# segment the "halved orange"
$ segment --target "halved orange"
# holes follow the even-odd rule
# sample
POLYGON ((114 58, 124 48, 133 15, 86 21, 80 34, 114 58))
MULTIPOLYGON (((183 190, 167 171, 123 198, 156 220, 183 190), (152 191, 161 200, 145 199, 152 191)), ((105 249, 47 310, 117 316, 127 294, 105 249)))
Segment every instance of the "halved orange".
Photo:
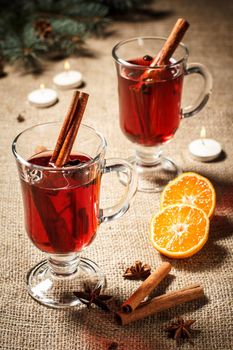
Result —
POLYGON ((208 179, 196 173, 191 172, 187 172, 182 174, 168 184, 164 189, 162 193, 161 200, 161 209, 176 204, 190 204, 195 206, 203 210, 210 218, 213 216, 216 205, 216 195, 214 187, 208 179))
POLYGON ((209 225, 209 218, 203 210, 192 205, 184 204, 179 204, 177 205, 173 205, 165 208, 157 214, 152 217, 150 228, 150 237, 153 245, 158 251, 166 256, 173 258, 186 258, 191 256, 200 250, 204 245, 208 239, 209 225))

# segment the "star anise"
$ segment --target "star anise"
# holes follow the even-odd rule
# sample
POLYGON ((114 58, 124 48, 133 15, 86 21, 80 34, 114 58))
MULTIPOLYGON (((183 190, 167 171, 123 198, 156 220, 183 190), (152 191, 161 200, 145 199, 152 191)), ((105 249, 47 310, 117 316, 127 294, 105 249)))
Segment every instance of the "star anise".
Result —
POLYGON ((17 121, 20 123, 25 121, 25 118, 23 114, 19 113, 17 117, 17 121))
POLYGON ((165 328, 165 331, 169 333, 170 337, 178 341, 181 338, 191 338, 191 325, 196 321, 194 320, 189 320, 185 321, 182 317, 178 317, 176 322, 172 322, 170 325, 165 328))
POLYGON ((124 278, 135 280, 144 279, 148 277, 151 273, 151 268, 148 264, 144 264, 144 266, 141 261, 135 261, 135 264, 128 268, 126 270, 123 275, 124 278))
POLYGON ((81 165, 79 164, 84 163, 78 159, 74 159, 73 161, 72 159, 68 161, 64 164, 65 168, 67 166, 72 166, 81 165))
POLYGON ((99 307, 103 310, 106 311, 110 311, 109 307, 107 306, 106 301, 107 301, 113 297, 108 295, 102 294, 100 294, 101 290, 101 286, 96 289, 92 289, 89 285, 85 284, 84 287, 84 291, 80 291, 74 292, 74 295, 79 298, 81 302, 87 306, 88 308, 92 305, 90 304, 94 304, 99 307))

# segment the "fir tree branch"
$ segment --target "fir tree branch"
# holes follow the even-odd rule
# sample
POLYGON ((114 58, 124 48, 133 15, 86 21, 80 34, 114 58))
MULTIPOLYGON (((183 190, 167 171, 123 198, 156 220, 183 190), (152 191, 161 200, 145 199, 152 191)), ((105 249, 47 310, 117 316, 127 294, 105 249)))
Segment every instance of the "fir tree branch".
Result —
POLYGON ((110 22, 109 15, 121 12, 128 12, 143 5, 151 0, 145 0, 143 3, 139 0, 128 0, 124 1, 120 0, 36 0, 32 1, 24 0, 15 0, 13 3, 8 0, 2 0, 2 11, 0 8, 0 55, 5 62, 11 63, 20 62, 26 69, 31 71, 34 68, 41 67, 42 59, 57 56, 67 56, 73 54, 79 54, 83 52, 82 45, 88 35, 99 35, 103 34, 106 27, 110 22), (37 29, 35 25, 39 21, 41 21, 42 28, 37 29), (48 22, 44 23, 45 29, 43 26, 43 21, 48 22))

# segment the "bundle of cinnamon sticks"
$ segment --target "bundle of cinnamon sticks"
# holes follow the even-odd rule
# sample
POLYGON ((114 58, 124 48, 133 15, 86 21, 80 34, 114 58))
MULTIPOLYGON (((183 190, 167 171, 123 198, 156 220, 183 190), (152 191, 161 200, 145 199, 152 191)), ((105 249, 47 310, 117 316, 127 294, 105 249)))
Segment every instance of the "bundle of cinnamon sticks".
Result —
POLYGON ((75 91, 67 114, 62 126, 60 133, 58 137, 57 142, 50 161, 51 164, 57 167, 62 167, 68 160, 70 154, 77 134, 80 126, 81 122, 87 103, 89 95, 86 93, 78 91, 75 91))
POLYGON ((159 283, 167 276, 170 271, 172 267, 170 263, 164 261, 139 287, 122 305, 120 311, 116 313, 116 320, 122 325, 126 325, 130 323, 144 318, 159 312, 193 300, 198 299, 204 296, 204 291, 202 286, 198 283, 191 285, 185 287, 181 289, 176 291, 172 291, 162 295, 153 298, 146 302, 142 302, 145 298, 149 296, 159 283))

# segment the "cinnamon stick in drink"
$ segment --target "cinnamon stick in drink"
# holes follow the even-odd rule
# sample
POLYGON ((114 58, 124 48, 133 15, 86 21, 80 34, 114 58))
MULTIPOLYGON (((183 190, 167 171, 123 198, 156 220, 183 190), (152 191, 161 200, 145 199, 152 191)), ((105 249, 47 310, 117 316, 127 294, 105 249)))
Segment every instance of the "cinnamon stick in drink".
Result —
POLYGON ((201 298, 204 296, 204 291, 202 287, 198 283, 193 285, 189 286, 177 291, 173 291, 154 298, 147 302, 143 305, 138 307, 134 312, 128 314, 120 311, 116 314, 116 320, 122 325, 126 325, 130 323, 138 320, 143 319, 158 312, 168 309, 187 302, 201 298))
POLYGON ((164 262, 143 282, 135 292, 131 295, 129 299, 124 302, 121 307, 122 312, 126 313, 130 313, 137 308, 141 301, 143 301, 145 297, 149 295, 162 280, 167 276, 170 271, 172 267, 170 263, 168 262, 164 262))
MULTIPOLYGON (((151 63, 149 67, 154 68, 158 66, 162 66, 168 64, 170 59, 181 41, 185 33, 189 27, 189 23, 184 19, 183 18, 179 18, 176 23, 166 41, 164 45, 160 51, 155 57, 151 63)), ((145 81, 147 79, 156 77, 157 76, 155 75, 160 73, 161 69, 155 69, 157 70, 152 69, 148 69, 141 75, 140 79, 141 81, 145 81)))
POLYGON ((73 97, 68 113, 65 119, 58 138, 54 151, 51 158, 50 163, 54 164, 57 167, 62 167, 67 161, 70 154, 83 116, 85 110, 89 95, 86 93, 78 91, 75 91, 73 97))
POLYGON ((150 67, 154 67, 164 65, 169 63, 169 60, 178 46, 182 39, 185 33, 189 27, 189 23, 184 19, 183 18, 179 18, 176 23, 172 30, 163 47, 159 53, 153 60, 150 65, 150 67))

